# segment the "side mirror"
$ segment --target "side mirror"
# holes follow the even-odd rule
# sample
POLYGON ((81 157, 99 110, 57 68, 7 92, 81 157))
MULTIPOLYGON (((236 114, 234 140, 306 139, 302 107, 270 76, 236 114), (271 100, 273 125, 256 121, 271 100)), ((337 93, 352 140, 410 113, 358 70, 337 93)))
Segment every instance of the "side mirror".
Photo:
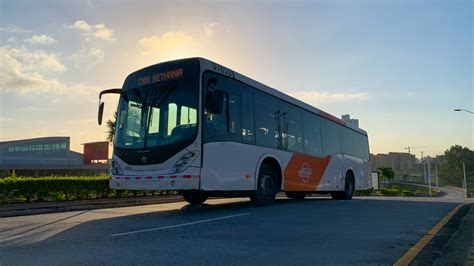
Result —
POLYGON ((102 124, 103 114, 104 106, 104 102, 102 102, 99 104, 98 115, 98 125, 101 125, 102 124))
POLYGON ((115 89, 110 89, 104 90, 99 93, 99 101, 98 118, 98 124, 101 125, 102 123, 103 114, 104 106, 104 102, 101 102, 101 98, 103 94, 121 94, 121 89, 117 88, 113 88, 115 89))
POLYGON ((215 114, 221 114, 223 111, 225 92, 219 89, 216 89, 212 91, 208 91, 206 94, 206 106, 204 106, 208 109, 210 113, 215 114))

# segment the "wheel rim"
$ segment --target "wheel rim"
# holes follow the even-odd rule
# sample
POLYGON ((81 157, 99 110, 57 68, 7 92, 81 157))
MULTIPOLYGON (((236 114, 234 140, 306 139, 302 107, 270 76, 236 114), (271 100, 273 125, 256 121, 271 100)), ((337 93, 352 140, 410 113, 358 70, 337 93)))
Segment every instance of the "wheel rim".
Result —
POLYGON ((351 197, 353 193, 353 185, 351 181, 352 180, 348 180, 348 191, 346 191, 346 195, 349 197, 351 197))
POLYGON ((271 195, 273 190, 273 180, 270 175, 267 174, 263 174, 261 177, 261 185, 260 183, 261 193, 263 195, 271 195))

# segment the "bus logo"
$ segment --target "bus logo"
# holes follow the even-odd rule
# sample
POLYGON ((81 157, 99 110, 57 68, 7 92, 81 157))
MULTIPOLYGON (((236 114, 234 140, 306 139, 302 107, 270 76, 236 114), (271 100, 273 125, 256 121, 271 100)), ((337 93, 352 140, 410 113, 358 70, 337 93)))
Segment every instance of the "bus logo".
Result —
POLYGON ((301 167, 298 171, 298 176, 304 183, 308 183, 312 173, 312 170, 307 163, 304 162, 301 167))
POLYGON ((234 78, 234 72, 231 70, 227 68, 222 66, 215 63, 212 63, 213 70, 220 73, 230 77, 233 78, 234 78))

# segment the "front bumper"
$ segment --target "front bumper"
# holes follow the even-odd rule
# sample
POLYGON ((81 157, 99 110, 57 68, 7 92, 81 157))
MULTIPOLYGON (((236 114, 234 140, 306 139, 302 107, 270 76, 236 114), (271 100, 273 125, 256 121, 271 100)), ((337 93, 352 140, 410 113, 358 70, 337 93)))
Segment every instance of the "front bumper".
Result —
POLYGON ((111 176, 109 182, 110 189, 127 190, 178 190, 199 189, 200 179, 200 175, 158 175, 136 176, 119 175, 115 176, 111 176))

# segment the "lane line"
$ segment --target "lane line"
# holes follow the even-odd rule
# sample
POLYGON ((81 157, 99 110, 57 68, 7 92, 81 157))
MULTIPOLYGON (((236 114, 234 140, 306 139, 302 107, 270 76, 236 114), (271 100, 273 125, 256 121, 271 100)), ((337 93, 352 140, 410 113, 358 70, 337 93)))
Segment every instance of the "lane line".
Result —
POLYGON ((408 265, 424 248, 438 233, 446 224, 457 212, 460 208, 467 204, 465 203, 460 204, 452 210, 444 217, 426 234, 413 246, 401 257, 394 263, 394 266, 404 265, 408 265))
POLYGON ((203 223, 233 218, 249 215, 251 213, 242 213, 240 214, 232 215, 214 218, 202 220, 191 222, 181 224, 173 225, 166 226, 148 229, 139 230, 121 233, 113 234, 110 235, 111 237, 127 235, 141 233, 153 231, 157 231, 167 229, 181 227, 186 226, 203 223))

